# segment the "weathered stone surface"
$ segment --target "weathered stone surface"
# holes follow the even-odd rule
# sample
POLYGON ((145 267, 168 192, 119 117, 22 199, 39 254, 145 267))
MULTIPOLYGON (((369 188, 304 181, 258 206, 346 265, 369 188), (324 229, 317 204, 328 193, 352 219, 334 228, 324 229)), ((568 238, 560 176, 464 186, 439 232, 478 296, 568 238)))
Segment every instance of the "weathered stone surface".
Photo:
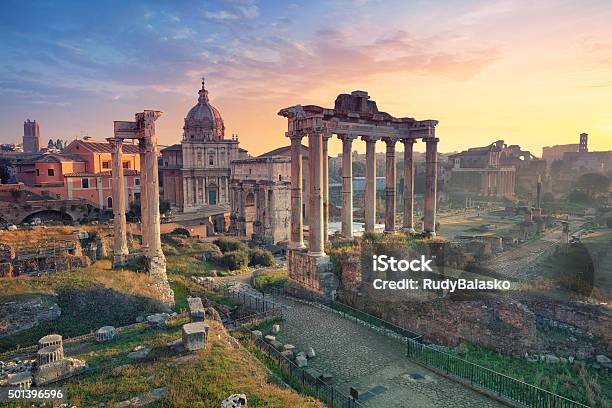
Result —
POLYGON ((143 346, 137 346, 132 352, 128 353, 127 357, 134 360, 140 360, 145 359, 148 355, 150 353, 151 349, 143 346))
POLYGON ((208 319, 213 320, 220 322, 222 321, 218 311, 213 307, 206 307, 205 310, 205 314, 208 319))
POLYGON ((261 331, 257 330, 253 330, 251 333, 253 339, 255 340, 260 339, 263 335, 263 333, 261 331))
POLYGON ((279 342, 281 341, 274 340, 269 342, 271 346, 275 348, 277 350, 282 351, 283 349, 283 343, 279 342))
POLYGON ((61 311, 54 298, 49 296, 30 296, 20 301, 8 301, 0 302, 0 338, 13 335, 36 326, 42 322, 52 321, 60 317, 61 311))
POLYGON ((150 315, 146 317, 147 322, 152 326, 159 327, 166 327, 166 322, 169 317, 169 313, 159 313, 151 315, 150 315))
POLYGON ((165 386, 160 388, 156 388, 151 391, 124 401, 115 404, 115 407, 121 408, 132 407, 140 407, 148 405, 160 400, 166 396, 168 390, 165 386))
POLYGON ((281 352, 281 355, 286 358, 289 359, 293 358, 293 352, 290 350, 286 350, 281 352))
POLYGON ((276 337, 272 335, 266 335, 264 338, 266 342, 271 343, 271 342, 276 340, 276 337))
POLYGON ((189 297, 187 300, 190 318, 192 322, 201 322, 205 320, 206 314, 205 309, 202 302, 202 299, 198 297, 193 298, 189 297))
POLYGON ((307 348, 305 353, 308 358, 314 358, 316 355, 315 351, 312 347, 308 347, 310 348, 307 348))
POLYGON ((272 326, 271 332, 274 334, 278 334, 280 331, 280 325, 276 324, 272 326))
POLYGON ((612 363, 612 360, 606 356, 604 355, 597 355, 595 358, 598 363, 603 364, 607 364, 612 363))
POLYGON ((192 322, 194 323, 189 323, 182 326, 182 339, 183 345, 186 350, 192 351, 204 348, 205 346, 208 335, 209 326, 202 322, 192 322))
POLYGON ((295 348, 295 346, 291 344, 284 344, 283 349, 286 350, 293 351, 295 348))
POLYGON ((247 408, 248 406, 247 399, 246 395, 242 394, 233 394, 221 402, 220 408, 247 408))

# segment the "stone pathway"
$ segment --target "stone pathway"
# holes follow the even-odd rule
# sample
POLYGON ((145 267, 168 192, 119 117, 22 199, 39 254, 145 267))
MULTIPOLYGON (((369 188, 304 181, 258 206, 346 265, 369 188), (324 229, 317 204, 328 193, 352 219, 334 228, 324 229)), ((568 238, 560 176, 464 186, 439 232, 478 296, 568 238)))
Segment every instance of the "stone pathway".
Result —
POLYGON ((334 376, 334 384, 341 391, 348 395, 351 386, 357 389, 361 395, 368 394, 368 399, 362 405, 369 408, 379 407, 390 408, 394 407, 421 408, 488 408, 506 406, 481 394, 438 375, 412 362, 405 357, 403 345, 374 331, 331 312, 287 298, 280 297, 276 300, 288 306, 284 313, 285 319, 277 339, 285 343, 291 343, 304 350, 308 347, 314 347, 317 357, 309 361, 309 366, 334 376))

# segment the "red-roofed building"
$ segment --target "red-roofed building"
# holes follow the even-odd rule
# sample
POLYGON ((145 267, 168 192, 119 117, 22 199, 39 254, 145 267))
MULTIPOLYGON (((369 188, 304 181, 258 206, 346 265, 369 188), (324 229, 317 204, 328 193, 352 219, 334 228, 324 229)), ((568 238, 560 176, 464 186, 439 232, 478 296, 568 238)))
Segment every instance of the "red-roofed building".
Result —
MULTIPOLYGON (((105 141, 95 141, 89 138, 74 140, 59 153, 42 154, 24 162, 17 163, 17 179, 26 185, 26 189, 40 194, 47 195, 55 199, 84 199, 93 206, 103 210, 112 208, 111 169, 111 145, 105 141)), ((140 198, 140 180, 139 176, 140 164, 139 149, 137 145, 123 144, 123 162, 126 191, 126 202, 127 206, 140 198)))

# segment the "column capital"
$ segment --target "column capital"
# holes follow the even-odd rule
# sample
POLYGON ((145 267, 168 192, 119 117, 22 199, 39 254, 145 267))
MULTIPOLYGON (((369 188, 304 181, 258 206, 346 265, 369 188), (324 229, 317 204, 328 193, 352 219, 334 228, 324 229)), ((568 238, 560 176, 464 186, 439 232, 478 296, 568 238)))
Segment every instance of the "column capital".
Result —
POLYGON ((339 139, 344 142, 351 142, 359 137, 349 134, 337 134, 338 139, 339 139))
POLYGON ((383 137, 382 140, 384 142, 388 145, 386 146, 395 146, 396 142, 397 144, 398 139, 394 138, 383 137))
POLYGON ((300 140, 306 135, 301 132, 286 132, 285 135, 292 140, 300 140))
POLYGON ((423 138, 423 141, 427 143, 435 143, 439 142, 440 139, 435 137, 427 137, 423 138))
POLYGON ((399 140, 399 141, 405 145, 410 144, 415 144, 417 140, 418 139, 410 138, 404 138, 399 140))
POLYGON ((361 136, 362 141, 367 142, 375 142, 381 139, 379 138, 381 137, 373 136, 361 136))

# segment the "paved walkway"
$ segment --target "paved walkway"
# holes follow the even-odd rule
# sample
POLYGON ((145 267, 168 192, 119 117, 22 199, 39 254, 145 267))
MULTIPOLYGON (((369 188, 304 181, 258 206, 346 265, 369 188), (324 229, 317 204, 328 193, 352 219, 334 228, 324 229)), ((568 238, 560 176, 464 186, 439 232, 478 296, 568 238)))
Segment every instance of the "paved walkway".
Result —
POLYGON ((401 344, 372 330, 329 311, 320 309, 282 296, 276 300, 288 306, 284 314, 286 319, 282 324, 281 332, 277 337, 281 342, 293 344, 302 349, 313 347, 318 356, 309 361, 309 366, 332 375, 337 388, 348 395, 349 387, 354 387, 363 395, 370 390, 369 398, 363 405, 367 407, 402 408, 474 408, 505 407, 504 405, 457 383, 444 378, 412 362, 405 357, 405 350, 401 344), (417 373, 417 382, 405 376, 417 373))

